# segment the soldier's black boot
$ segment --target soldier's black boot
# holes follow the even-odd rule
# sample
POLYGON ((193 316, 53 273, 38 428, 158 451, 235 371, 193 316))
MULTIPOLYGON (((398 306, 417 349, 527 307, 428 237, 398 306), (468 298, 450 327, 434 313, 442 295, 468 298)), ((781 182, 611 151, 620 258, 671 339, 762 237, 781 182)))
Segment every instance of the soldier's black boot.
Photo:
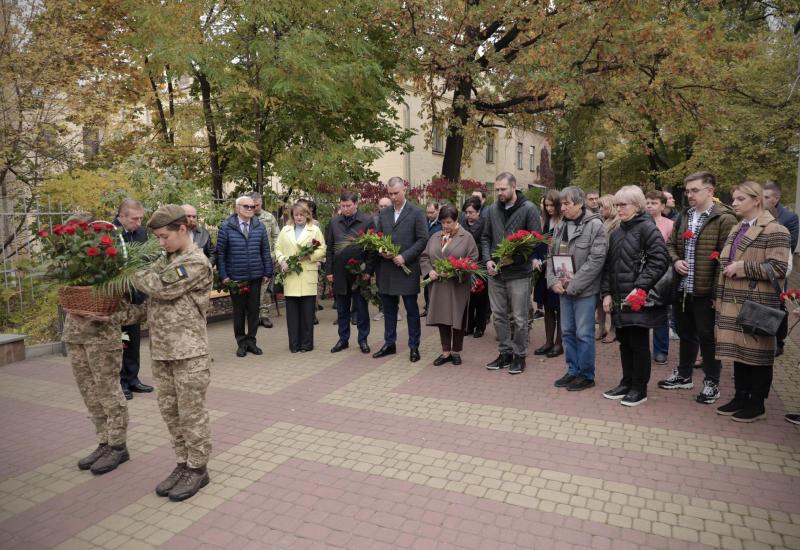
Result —
POLYGON ((210 480, 206 467, 196 468, 191 468, 187 466, 177 483, 169 493, 170 500, 175 501, 182 501, 190 498, 196 494, 200 489, 208 484, 210 480))
POLYGON ((96 475, 101 475, 109 472, 115 469, 121 464, 130 459, 126 444, 117 446, 107 445, 102 455, 91 465, 91 472, 96 475))
POLYGON ((92 453, 78 461, 78 466, 80 470, 86 470, 90 469, 93 464, 101 457, 107 444, 99 444, 98 446, 92 453))
POLYGON ((186 463, 178 463, 174 469, 169 475, 169 476, 157 485, 156 490, 157 495, 163 497, 167 497, 172 489, 174 488, 186 468, 186 463))

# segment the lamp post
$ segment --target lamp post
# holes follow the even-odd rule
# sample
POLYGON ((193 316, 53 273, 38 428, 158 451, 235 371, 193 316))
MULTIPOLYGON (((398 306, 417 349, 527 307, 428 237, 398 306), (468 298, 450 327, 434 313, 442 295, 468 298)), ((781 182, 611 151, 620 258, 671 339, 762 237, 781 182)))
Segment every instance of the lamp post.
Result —
POLYGON ((602 150, 596 153, 596 158, 598 163, 599 171, 599 182, 598 195, 602 197, 602 176, 603 162, 605 158, 605 154, 602 150))

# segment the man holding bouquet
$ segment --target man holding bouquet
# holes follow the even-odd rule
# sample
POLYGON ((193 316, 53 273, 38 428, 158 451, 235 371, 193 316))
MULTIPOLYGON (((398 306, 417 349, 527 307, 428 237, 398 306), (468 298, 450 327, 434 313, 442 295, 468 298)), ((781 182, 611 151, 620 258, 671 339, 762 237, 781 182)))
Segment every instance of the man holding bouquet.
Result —
POLYGON ((333 286, 333 290, 336 296, 337 316, 339 339, 331 350, 333 354, 349 347, 351 306, 355 309, 358 334, 358 344, 362 353, 369 353, 370 349, 367 340, 370 330, 370 322, 367 303, 361 292, 353 288, 355 275, 348 273, 347 267, 350 260, 354 260, 358 266, 364 266, 366 259, 365 251, 357 246, 342 246, 351 238, 359 232, 363 233, 375 227, 372 218, 368 215, 358 211, 358 197, 354 192, 346 191, 340 195, 340 214, 333 218, 327 228, 326 235, 327 252, 325 266, 326 277, 333 286))
POLYGON ((541 232, 541 222, 537 209, 516 187, 516 177, 507 171, 497 175, 495 182, 497 201, 488 208, 486 224, 481 243, 484 258, 488 259, 486 267, 489 278, 489 296, 493 322, 499 342, 499 356, 485 367, 490 370, 509 368, 510 374, 519 374, 525 371, 528 345, 528 306, 531 289, 530 282, 533 269, 531 258, 523 253, 517 252, 507 259, 502 260, 492 255, 506 238, 521 231, 541 232), (514 325, 512 334, 510 323, 514 325))
POLYGON ((368 272, 375 271, 378 287, 383 305, 385 327, 384 332, 384 344, 379 351, 372 355, 375 359, 396 353, 396 330, 399 301, 401 296, 407 313, 410 361, 415 362, 420 360, 419 348, 421 333, 419 309, 417 301, 420 288, 420 269, 419 258, 427 244, 428 236, 426 218, 422 209, 415 206, 406 200, 405 194, 406 190, 405 183, 401 177, 391 177, 387 183, 387 194, 393 205, 380 211, 377 222, 377 232, 390 238, 399 248, 399 253, 385 252, 381 254, 376 265, 374 260, 369 263, 368 272))

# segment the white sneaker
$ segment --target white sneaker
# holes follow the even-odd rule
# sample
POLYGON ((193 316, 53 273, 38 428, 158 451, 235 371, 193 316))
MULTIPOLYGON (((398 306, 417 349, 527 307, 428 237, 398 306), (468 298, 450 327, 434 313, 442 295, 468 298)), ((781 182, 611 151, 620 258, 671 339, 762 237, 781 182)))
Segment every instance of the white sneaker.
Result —
POLYGON ((384 318, 384 314, 382 312, 378 312, 373 318, 374 321, 379 321, 383 319, 384 318))
POLYGON ((669 339, 672 340, 678 340, 680 339, 676 332, 671 328, 670 327, 669 334, 669 339))

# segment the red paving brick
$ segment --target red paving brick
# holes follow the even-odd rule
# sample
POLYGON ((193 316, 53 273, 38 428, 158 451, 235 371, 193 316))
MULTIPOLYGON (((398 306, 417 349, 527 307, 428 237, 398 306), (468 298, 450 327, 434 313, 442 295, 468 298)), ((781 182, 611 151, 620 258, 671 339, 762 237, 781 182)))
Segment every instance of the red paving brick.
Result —
MULTIPOLYGON (((662 549, 707 547, 645 532, 509 504, 293 457, 248 486, 225 497, 209 512, 164 542, 166 548, 492 548, 655 548, 662 549)), ((278 422, 513 463, 682 495, 800 514, 799 476, 544 438, 330 404, 324 398, 393 359, 377 360, 354 353, 331 356, 326 352, 336 339, 330 310, 320 312, 315 355, 330 365, 271 395, 211 385, 208 407, 225 414, 212 422, 215 457, 278 422)), ((654 383, 669 369, 654 366, 649 403, 631 410, 601 398, 602 390, 617 383, 619 369, 615 345, 598 345, 598 387, 575 395, 552 388, 552 381, 563 373, 563 357, 543 362, 529 357, 527 373, 518 377, 485 370, 482 365, 496 354, 491 329, 482 340, 467 339, 464 366, 437 368, 429 365, 393 389, 393 393, 545 412, 652 428, 678 429, 701 434, 784 445, 797 452, 800 431, 780 419, 786 407, 775 392, 768 402, 769 420, 752 425, 738 425, 691 401, 693 392, 663 392, 654 383)), ((0 521, 0 548, 50 548, 68 540, 148 495, 171 467, 172 449, 164 445, 145 453, 131 447, 132 461, 108 476, 81 478, 75 486, 0 521)), ((85 414, 64 408, 59 402, 40 403, 21 395, 0 398, 0 416, 14 421, 0 423, 0 484, 93 445, 92 429, 85 414)), ((58 384, 73 400, 77 394, 67 362, 57 357, 30 361, 0 368, 2 381, 27 380, 58 384)), ((248 358, 255 378, 269 377, 272 362, 304 367, 285 351, 285 329, 279 322, 262 345, 267 352, 262 359, 248 358)), ((215 351, 214 377, 225 378, 225 369, 240 366, 227 348, 215 351)), ((231 328, 227 324, 211 325, 209 334, 224 342, 231 328)), ((372 346, 377 348, 382 326, 373 322, 372 346)), ((531 350, 541 343, 540 325, 533 331, 531 350)), ((730 391, 731 382, 723 370, 723 392, 730 391)), ((399 355, 407 354, 401 331, 399 355)), ((436 354, 425 353, 422 360, 429 362, 436 354)))

